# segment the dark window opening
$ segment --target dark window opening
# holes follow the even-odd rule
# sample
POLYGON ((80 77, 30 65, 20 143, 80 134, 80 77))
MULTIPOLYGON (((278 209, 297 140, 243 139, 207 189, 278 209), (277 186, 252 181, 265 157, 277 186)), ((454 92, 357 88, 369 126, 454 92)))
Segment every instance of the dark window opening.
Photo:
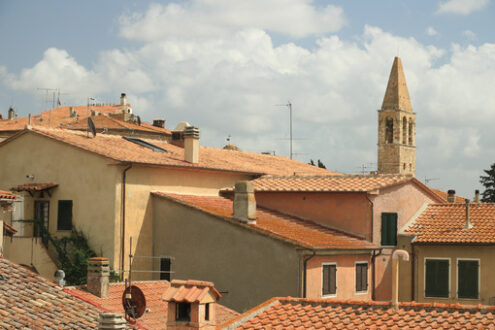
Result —
POLYGON ((161 258, 160 261, 160 280, 165 280, 170 281, 171 279, 171 272, 170 274, 171 268, 171 259, 169 258, 161 258))
POLYGON ((357 263, 355 268, 356 272, 356 292, 366 292, 368 289, 368 264, 366 263, 357 263))
POLYGON ((73 201, 71 200, 59 200, 58 203, 58 211, 57 226, 57 230, 61 231, 66 230, 72 230, 72 211, 73 201))
POLYGON ((336 282, 336 273, 337 269, 335 264, 328 264, 322 266, 323 268, 323 282, 322 295, 332 295, 336 294, 337 287, 336 282))
POLYGON ((449 298, 449 273, 450 263, 448 259, 427 259, 425 263, 425 297, 432 297, 449 298))
POLYGON ((382 213, 382 217, 381 238, 381 246, 397 246, 397 213, 382 213))
POLYGON ((479 261, 475 260, 458 260, 458 298, 479 299, 479 261))
POLYGON ((175 306, 177 306, 176 313, 176 321, 185 321, 189 322, 190 320, 190 313, 191 305, 188 303, 179 303, 175 306))
POLYGON ((413 124, 411 119, 409 119, 409 133, 408 131, 409 140, 408 138, 409 145, 412 145, 413 143, 413 124))
POLYGON ((167 150, 164 149, 152 144, 140 139, 131 137, 122 137, 126 140, 134 143, 152 150, 152 151, 157 152, 162 152, 167 153, 167 150))
POLYGON ((403 134, 403 144, 406 144, 407 142, 407 121, 406 117, 403 117, 403 128, 402 126, 403 134))
POLYGON ((387 143, 393 143, 393 119, 391 118, 387 118, 386 121, 385 141, 387 143))
POLYGON ((42 241, 46 246, 48 243, 48 238, 47 233, 49 226, 49 201, 42 201, 38 200, 34 202, 34 217, 35 221, 34 228, 34 237, 42 237, 42 241))
POLYGON ((205 321, 209 321, 210 319, 210 304, 208 303, 206 304, 205 305, 205 321))

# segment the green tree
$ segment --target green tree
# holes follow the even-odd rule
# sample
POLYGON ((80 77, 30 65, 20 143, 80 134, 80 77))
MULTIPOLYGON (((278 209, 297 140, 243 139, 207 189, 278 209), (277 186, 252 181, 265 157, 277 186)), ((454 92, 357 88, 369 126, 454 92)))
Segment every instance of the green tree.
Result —
POLYGON ((318 162, 318 167, 321 168, 326 169, 326 167, 320 159, 318 159, 317 164, 318 162))
POLYGON ((484 202, 495 202, 495 163, 491 165, 490 169, 483 171, 488 175, 484 176, 480 176, 480 183, 485 187, 485 191, 482 193, 482 197, 481 201, 484 202))
POLYGON ((313 160, 311 158, 310 161, 308 164, 311 165, 316 166, 313 160))

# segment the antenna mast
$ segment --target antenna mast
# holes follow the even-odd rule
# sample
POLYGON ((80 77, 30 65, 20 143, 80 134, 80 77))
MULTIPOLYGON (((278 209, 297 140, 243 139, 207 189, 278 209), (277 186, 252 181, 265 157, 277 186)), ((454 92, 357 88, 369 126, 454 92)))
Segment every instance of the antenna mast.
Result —
POLYGON ((293 159, 293 146, 292 127, 292 105, 290 101, 288 101, 287 104, 276 104, 276 106, 285 106, 289 109, 290 123, 290 159, 293 159))

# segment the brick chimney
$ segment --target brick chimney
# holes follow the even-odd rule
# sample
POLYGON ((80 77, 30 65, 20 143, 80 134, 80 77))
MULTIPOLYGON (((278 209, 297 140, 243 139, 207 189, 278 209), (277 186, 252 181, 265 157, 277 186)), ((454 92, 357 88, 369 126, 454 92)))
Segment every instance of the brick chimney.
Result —
POLYGON ((154 119, 152 125, 156 127, 163 128, 164 128, 165 124, 165 120, 163 119, 154 119))
POLYGON ((196 164, 199 163, 199 128, 193 126, 189 126, 184 129, 183 135, 184 139, 184 160, 187 162, 196 164))
POLYGON ((256 202, 254 192, 254 188, 252 182, 248 181, 242 181, 235 184, 235 188, 233 206, 233 217, 242 221, 249 223, 256 224, 256 202))
POLYGON ((105 298, 108 297, 109 279, 109 262, 107 258, 99 257, 89 258, 88 264, 87 277, 87 290, 91 293, 101 298, 105 298))
POLYGON ((98 325, 98 329, 100 330, 109 329, 126 329, 126 321, 124 318, 123 314, 119 313, 108 313, 102 312, 99 314, 98 325))
POLYGON ((455 203, 456 198, 455 197, 455 192, 456 194, 455 190, 451 190, 453 189, 449 190, 448 189, 448 193, 447 202, 450 203, 455 203))

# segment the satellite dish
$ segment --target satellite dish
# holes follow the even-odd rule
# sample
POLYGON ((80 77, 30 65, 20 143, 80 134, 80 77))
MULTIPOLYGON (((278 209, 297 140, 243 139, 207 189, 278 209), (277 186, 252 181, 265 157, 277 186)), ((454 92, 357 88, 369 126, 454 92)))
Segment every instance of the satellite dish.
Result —
POLYGON ((94 138, 96 135, 96 130, 94 122, 92 118, 90 117, 88 117, 88 127, 91 132, 94 138))
POLYGON ((137 319, 141 317, 146 311, 146 300, 144 295, 142 291, 137 286, 131 285, 126 288, 123 293, 122 300, 123 307, 125 312, 126 319, 131 323, 135 323, 137 319))
POLYGON ((137 123, 140 127, 141 124, 141 121, 140 116, 137 116, 137 123))

